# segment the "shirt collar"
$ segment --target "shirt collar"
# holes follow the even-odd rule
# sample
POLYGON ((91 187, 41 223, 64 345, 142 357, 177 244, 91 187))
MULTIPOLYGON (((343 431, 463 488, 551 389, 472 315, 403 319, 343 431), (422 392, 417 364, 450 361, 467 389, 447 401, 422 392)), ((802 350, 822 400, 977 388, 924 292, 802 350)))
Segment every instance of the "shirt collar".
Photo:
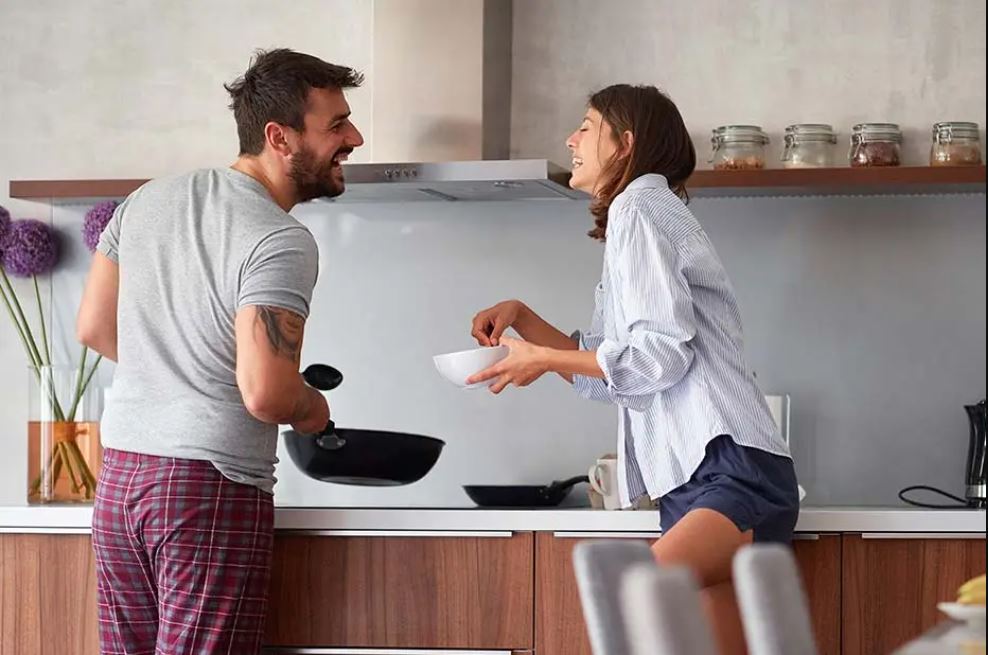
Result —
POLYGON ((626 188, 627 191, 650 188, 668 188, 668 183, 665 177, 659 174, 653 173, 649 173, 641 176, 630 182, 626 188))

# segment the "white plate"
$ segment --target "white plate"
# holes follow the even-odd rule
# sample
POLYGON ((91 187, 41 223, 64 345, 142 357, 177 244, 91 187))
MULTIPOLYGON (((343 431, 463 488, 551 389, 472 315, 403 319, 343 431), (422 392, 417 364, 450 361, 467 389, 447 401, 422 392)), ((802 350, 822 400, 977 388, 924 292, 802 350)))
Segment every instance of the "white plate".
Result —
POLYGON ((939 610, 954 620, 971 624, 978 624, 983 625, 986 621, 986 605, 978 605, 964 604, 952 602, 942 602, 937 605, 939 610))

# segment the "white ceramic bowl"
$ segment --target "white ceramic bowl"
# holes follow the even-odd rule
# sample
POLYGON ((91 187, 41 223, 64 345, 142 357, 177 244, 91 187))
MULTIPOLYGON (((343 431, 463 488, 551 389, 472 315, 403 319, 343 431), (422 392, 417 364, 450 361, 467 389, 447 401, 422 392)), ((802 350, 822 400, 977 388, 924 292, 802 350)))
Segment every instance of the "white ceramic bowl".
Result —
POLYGON ((490 386, 497 378, 488 381, 467 385, 466 378, 487 368, 509 355, 509 347, 503 346, 486 347, 443 354, 434 356, 433 361, 440 374, 455 385, 465 389, 470 389, 490 386))
POLYGON ((939 610, 954 620, 967 623, 972 626, 977 627, 983 630, 986 624, 986 605, 974 605, 949 602, 942 602, 937 605, 939 610))

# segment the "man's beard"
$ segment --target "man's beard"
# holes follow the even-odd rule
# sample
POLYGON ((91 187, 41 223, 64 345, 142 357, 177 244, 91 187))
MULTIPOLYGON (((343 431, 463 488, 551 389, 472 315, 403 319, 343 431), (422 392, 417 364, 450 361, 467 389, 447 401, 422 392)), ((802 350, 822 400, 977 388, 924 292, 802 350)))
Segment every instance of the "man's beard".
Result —
MULTIPOLYGON (((290 177, 295 182, 298 202, 303 202, 317 198, 338 196, 344 192, 345 187, 341 178, 337 178, 333 171, 335 167, 332 156, 323 162, 317 161, 314 153, 309 149, 303 146, 293 157, 290 173, 290 177)), ((349 151, 342 147, 334 156, 349 151)))

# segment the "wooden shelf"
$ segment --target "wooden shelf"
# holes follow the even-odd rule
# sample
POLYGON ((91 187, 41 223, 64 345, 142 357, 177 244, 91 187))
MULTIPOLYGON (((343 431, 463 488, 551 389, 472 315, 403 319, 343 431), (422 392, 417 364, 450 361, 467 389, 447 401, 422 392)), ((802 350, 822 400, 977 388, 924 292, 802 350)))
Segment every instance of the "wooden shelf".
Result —
MULTIPOLYGON (((976 193, 986 193, 986 166, 958 167, 916 167, 740 170, 722 171, 702 170, 695 172, 687 186, 692 197, 845 195, 976 193)), ((9 197, 25 199, 57 199, 125 196, 145 182, 140 179, 94 179, 90 180, 16 180, 9 182, 9 197)))
POLYGON ((692 197, 768 196, 919 194, 948 193, 986 193, 986 166, 946 167, 916 167, 789 169, 738 170, 719 171, 705 170, 695 172, 687 184, 687 189, 692 197))
POLYGON ((35 199, 111 197, 124 197, 149 180, 143 179, 81 179, 77 180, 12 180, 9 184, 9 194, 10 198, 35 199))

